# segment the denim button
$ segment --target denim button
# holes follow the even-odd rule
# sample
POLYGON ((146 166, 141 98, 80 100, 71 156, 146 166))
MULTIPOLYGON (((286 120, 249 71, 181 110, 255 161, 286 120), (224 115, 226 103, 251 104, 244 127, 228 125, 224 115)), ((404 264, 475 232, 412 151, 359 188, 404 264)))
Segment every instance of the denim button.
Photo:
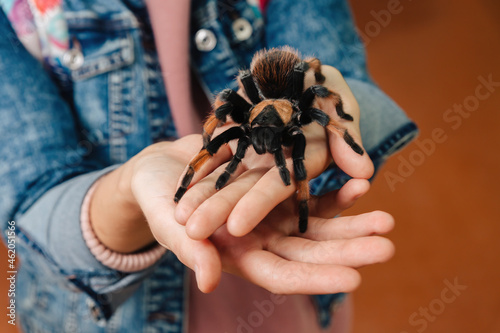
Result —
POLYGON ((252 26, 249 22, 249 21, 243 18, 238 18, 233 22, 232 27, 234 33, 236 37, 239 41, 244 41, 248 39, 249 39, 252 34, 253 30, 252 26))
POLYGON ((201 29, 195 33, 195 42, 198 50, 206 52, 210 51, 214 49, 217 43, 217 39, 214 33, 211 31, 207 29, 201 29))
POLYGON ((84 57, 80 49, 76 48, 73 48, 68 50, 63 54, 62 61, 65 66, 72 70, 76 70, 80 68, 83 65, 84 61, 84 57))

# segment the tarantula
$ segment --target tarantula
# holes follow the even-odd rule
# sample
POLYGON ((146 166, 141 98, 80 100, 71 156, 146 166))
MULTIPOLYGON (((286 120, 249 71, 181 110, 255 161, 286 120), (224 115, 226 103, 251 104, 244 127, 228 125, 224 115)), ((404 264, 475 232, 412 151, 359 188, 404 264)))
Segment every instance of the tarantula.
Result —
POLYGON ((330 130, 341 132, 346 143, 357 153, 363 155, 363 150, 353 139, 347 130, 321 110, 312 106, 316 98, 330 98, 335 104, 337 114, 341 119, 352 121, 352 116, 344 112, 342 101, 338 94, 321 85, 326 80, 321 71, 321 61, 316 58, 301 59, 296 50, 287 47, 260 51, 252 59, 250 70, 241 70, 238 77, 239 86, 246 94, 251 103, 231 89, 226 89, 218 94, 213 106, 214 110, 204 123, 203 134, 204 146, 195 158, 191 161, 174 198, 175 203, 179 201, 186 191, 196 171, 225 144, 233 140, 238 140, 236 151, 225 170, 219 177, 215 185, 217 191, 223 187, 244 157, 248 147, 252 145, 257 154, 269 153, 273 155, 281 178, 285 185, 290 185, 290 173, 286 166, 283 147, 290 147, 295 179, 297 183, 297 197, 299 209, 299 231, 303 233, 307 230, 308 214, 309 186, 304 161, 306 139, 301 128, 315 121, 330 130), (239 126, 232 127, 212 139, 215 129, 227 121, 227 115, 239 126), (305 72, 310 68, 314 70, 316 84, 304 90, 305 72))

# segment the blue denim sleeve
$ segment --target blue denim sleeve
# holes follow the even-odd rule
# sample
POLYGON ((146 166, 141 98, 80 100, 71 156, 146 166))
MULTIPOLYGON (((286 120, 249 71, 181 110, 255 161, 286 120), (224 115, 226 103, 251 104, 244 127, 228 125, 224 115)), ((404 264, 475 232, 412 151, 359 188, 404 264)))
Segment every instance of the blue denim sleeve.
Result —
POLYGON ((140 274, 125 275, 105 267, 97 261, 87 248, 80 231, 80 208, 87 190, 98 177, 110 170, 86 162, 84 147, 80 147, 77 126, 72 111, 40 63, 29 54, 19 41, 4 13, 0 10, 0 81, 0 155, 2 159, 0 165, 0 222, 4 232, 8 221, 15 220, 18 239, 19 252, 41 254, 44 259, 36 263, 58 273, 63 279, 72 283, 96 298, 97 293, 111 292, 140 279, 140 274))
MULTIPOLYGON (((266 47, 277 47, 283 45, 289 45, 297 49, 304 56, 316 56, 324 63, 335 67, 342 73, 359 104, 361 113, 360 127, 365 149, 370 156, 377 170, 388 157, 411 141, 417 135, 417 128, 396 103, 382 91, 378 87, 372 80, 367 71, 364 47, 356 31, 349 5, 346 0, 306 0, 302 1, 284 0, 274 0, 269 3, 266 13, 266 47)), ((311 182, 311 191, 316 195, 340 188, 350 177, 337 168, 333 168, 328 170, 311 182)))

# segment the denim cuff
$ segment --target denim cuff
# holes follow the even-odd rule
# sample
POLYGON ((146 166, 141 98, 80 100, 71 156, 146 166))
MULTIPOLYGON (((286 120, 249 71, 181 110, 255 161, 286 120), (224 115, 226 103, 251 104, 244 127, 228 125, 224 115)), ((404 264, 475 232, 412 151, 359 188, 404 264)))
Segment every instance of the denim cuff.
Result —
POLYGON ((26 251, 35 252, 35 257, 42 258, 37 264, 44 266, 44 271, 51 271, 55 278, 59 277, 88 294, 103 318, 109 318, 116 308, 134 292, 144 278, 150 273, 154 266, 139 272, 128 274, 110 269, 99 262, 90 251, 83 238, 80 223, 80 215, 82 203, 87 192, 94 182, 104 175, 117 168, 118 164, 98 171, 76 177, 53 188, 42 197, 17 221, 17 238, 20 244, 26 251))
MULTIPOLYGON (((362 140, 365 150, 373 161, 375 168, 375 174, 389 157, 401 149, 414 139, 418 133, 417 127, 413 121, 409 119, 402 109, 388 96, 373 83, 353 78, 345 78, 359 105, 360 109, 360 127, 362 140)), ((333 167, 311 181, 311 192, 315 195, 321 195, 341 187, 348 181, 351 177, 337 167, 333 167)))

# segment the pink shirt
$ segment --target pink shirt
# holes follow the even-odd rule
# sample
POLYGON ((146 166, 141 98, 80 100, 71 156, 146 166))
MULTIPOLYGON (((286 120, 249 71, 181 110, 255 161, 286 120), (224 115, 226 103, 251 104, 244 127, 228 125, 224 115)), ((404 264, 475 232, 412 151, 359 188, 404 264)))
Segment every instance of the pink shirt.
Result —
POLYGON ((350 326, 351 302, 349 296, 335 311, 332 324, 325 330, 321 330, 319 325, 315 307, 310 297, 305 295, 275 295, 240 278, 227 273, 223 273, 220 285, 211 294, 204 294, 198 290, 194 277, 192 272, 190 282, 188 333, 223 333, 227 332, 248 333, 272 333, 280 332, 293 333, 330 333, 349 332, 350 326))

